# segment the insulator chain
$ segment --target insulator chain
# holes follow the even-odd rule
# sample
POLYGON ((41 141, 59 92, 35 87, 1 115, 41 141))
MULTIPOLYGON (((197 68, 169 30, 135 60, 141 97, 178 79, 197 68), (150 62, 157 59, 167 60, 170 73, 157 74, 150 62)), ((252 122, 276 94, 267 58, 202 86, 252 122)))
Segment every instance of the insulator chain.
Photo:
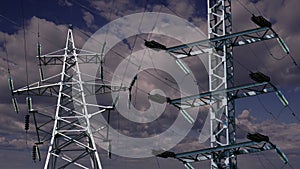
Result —
POLYGON ((29 129, 29 121, 30 115, 28 114, 26 115, 25 116, 25 131, 27 132, 29 129))

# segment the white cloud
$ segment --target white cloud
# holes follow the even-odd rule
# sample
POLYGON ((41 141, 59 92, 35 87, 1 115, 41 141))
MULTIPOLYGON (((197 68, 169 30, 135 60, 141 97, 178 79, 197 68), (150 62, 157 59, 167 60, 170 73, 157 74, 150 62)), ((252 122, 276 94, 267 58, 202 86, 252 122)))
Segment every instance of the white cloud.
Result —
POLYGON ((241 139, 245 139, 246 134, 249 132, 254 133, 254 132, 258 132, 263 134, 269 136, 271 142, 277 145, 279 145, 280 148, 284 150, 288 150, 299 149, 300 145, 300 124, 298 123, 286 123, 275 121, 268 120, 261 122, 256 122, 256 121, 255 117, 251 116, 251 114, 249 110, 245 110, 238 116, 237 120, 237 124, 238 128, 237 129, 239 136, 241 139))
POLYGON ((83 12, 83 18, 86 23, 86 24, 89 28, 96 29, 97 29, 97 27, 94 23, 94 17, 90 12, 84 11, 83 12))
POLYGON ((73 6, 73 4, 67 0, 59 0, 58 3, 60 6, 67 6, 68 7, 73 6))

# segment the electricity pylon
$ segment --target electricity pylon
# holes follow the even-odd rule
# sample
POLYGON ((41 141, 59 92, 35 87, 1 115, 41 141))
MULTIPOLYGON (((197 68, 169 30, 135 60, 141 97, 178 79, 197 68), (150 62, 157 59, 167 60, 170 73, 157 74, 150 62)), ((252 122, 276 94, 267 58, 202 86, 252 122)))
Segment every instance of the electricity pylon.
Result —
MULTIPOLYGON (((102 63, 102 54, 87 51, 76 48, 73 36, 72 26, 70 26, 67 33, 66 43, 64 48, 45 55, 41 55, 40 45, 38 44, 38 57, 40 65, 40 71, 41 79, 40 81, 16 90, 13 87, 11 79, 10 84, 13 95, 53 96, 58 98, 55 113, 53 116, 34 110, 31 105, 31 99, 28 98, 29 112, 33 114, 38 138, 36 145, 45 144, 44 141, 50 138, 50 142, 44 167, 44 169, 71 168, 77 167, 87 169, 87 168, 102 169, 101 164, 93 134, 106 130, 108 131, 109 124, 105 122, 98 128, 91 127, 90 120, 96 115, 108 112, 113 106, 96 105, 87 103, 86 96, 123 90, 123 87, 107 85, 101 79, 94 77, 94 81, 84 82, 84 76, 90 76, 81 72, 79 64, 98 64, 102 63), (44 78, 43 71, 43 66, 48 66, 51 65, 59 65, 63 68, 60 73, 48 78, 44 78), (48 118, 48 121, 42 123, 42 121, 38 123, 36 119, 37 114, 48 118), (99 111, 93 112, 89 112, 89 107, 96 107, 99 111), (49 130, 45 126, 52 123, 54 128, 49 130), (41 137, 40 134, 44 134, 47 136, 41 137)), ((102 140, 109 142, 108 135, 104 134, 102 140)), ((15 104, 16 99, 13 98, 15 104)))
MULTIPOLYGON (((237 155, 263 151, 273 149, 275 149, 279 156, 287 163, 287 158, 280 149, 267 140, 254 139, 250 142, 236 143, 235 105, 235 99, 272 92, 275 92, 286 107, 287 101, 278 89, 271 83, 269 78, 260 73, 252 73, 252 78, 256 83, 239 86, 234 85, 233 47, 241 46, 276 38, 287 54, 289 52, 287 47, 283 41, 271 27, 271 23, 262 17, 252 16, 251 20, 261 28, 252 29, 236 33, 232 33, 232 23, 231 0, 207 0, 208 12, 208 39, 194 42, 187 44, 171 47, 160 47, 157 42, 153 41, 153 46, 145 44, 147 47, 158 48, 167 52, 178 60, 188 57, 192 57, 196 55, 208 55, 209 59, 209 66, 208 70, 209 82, 209 91, 201 94, 174 99, 167 98, 161 98, 163 96, 153 95, 148 98, 155 100, 161 100, 173 105, 186 113, 186 110, 192 107, 209 106, 210 144, 211 148, 207 149, 181 153, 165 152, 157 155, 166 158, 170 157, 180 160, 189 169, 193 169, 192 163, 198 161, 207 160, 211 160, 211 169, 237 169, 237 155)), ((184 68, 184 64, 178 65, 185 70, 189 68, 184 68)))

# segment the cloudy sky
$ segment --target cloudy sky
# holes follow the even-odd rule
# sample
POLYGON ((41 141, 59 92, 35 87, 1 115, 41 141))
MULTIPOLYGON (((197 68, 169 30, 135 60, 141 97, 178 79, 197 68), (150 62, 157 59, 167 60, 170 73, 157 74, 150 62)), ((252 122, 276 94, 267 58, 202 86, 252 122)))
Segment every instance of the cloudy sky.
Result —
MULTIPOLYGON (((39 80, 36 56, 36 45, 39 39, 42 46, 42 53, 48 53, 64 47, 68 25, 72 23, 76 46, 80 49, 94 33, 112 21, 131 14, 146 12, 166 13, 180 17, 195 25, 206 35, 206 20, 206 1, 188 0, 92 0, 58 0, 54 1, 20 0, 9 0, 1 3, 0 10, 0 106, 1 110, 0 127, 0 168, 18 169, 25 168, 42 168, 45 156, 45 147, 42 152, 43 161, 35 163, 31 160, 31 146, 35 139, 33 124, 27 136, 24 129, 24 116, 26 112, 25 97, 18 97, 20 111, 18 115, 13 109, 10 92, 8 88, 7 80, 9 76, 13 77, 16 88, 25 86, 27 82, 32 83, 39 80), (10 70, 10 76, 8 72, 8 66, 10 70)), ((284 108, 274 93, 238 100, 236 105, 238 141, 245 141, 247 132, 259 132, 269 136, 271 141, 282 148, 290 160, 290 166, 284 165, 277 155, 272 151, 249 155, 239 156, 239 168, 247 169, 254 168, 260 169, 271 168, 295 168, 300 165, 300 121, 299 105, 300 91, 300 67, 295 65, 289 56, 285 55, 276 40, 271 40, 264 43, 259 43, 234 49, 235 71, 235 78, 236 84, 250 83, 249 71, 260 71, 269 76, 272 82, 283 92, 290 104, 290 108, 284 108)), ((300 41, 299 20, 300 11, 297 9, 300 4, 298 0, 234 0, 232 4, 233 22, 233 33, 257 27, 250 20, 251 14, 262 15, 271 21, 274 29, 286 42, 296 62, 300 64, 300 50, 297 43, 300 41)), ((157 88, 164 91, 166 95, 175 98, 179 96, 178 89, 178 84, 174 84, 175 78, 165 72, 154 69, 140 73, 133 89, 133 105, 139 110, 146 110, 150 105, 146 95, 152 90, 157 88)), ((113 47, 105 58, 105 67, 107 78, 111 80, 111 71, 128 55, 143 48, 143 39, 152 38, 168 46, 181 43, 174 37, 170 37, 146 34, 141 34, 123 40, 113 47)), ((174 114, 171 106, 167 106, 166 110, 160 118, 154 122, 140 125, 133 123, 121 116, 113 116, 113 125, 121 132, 130 136, 145 137, 152 136, 165 130, 170 126, 178 114, 174 114)), ((124 169, 151 168, 185 168, 180 162, 172 159, 162 159, 154 157, 138 159, 121 157, 113 154, 112 159, 108 159, 104 150, 100 149, 101 160, 104 168, 124 169)), ((207 147, 207 143, 202 144, 198 142, 199 132, 206 117, 206 111, 201 109, 195 124, 187 135, 173 150, 177 152, 187 151, 207 147)), ((200 91, 207 91, 208 77, 204 66, 199 59, 187 59, 184 60, 194 73, 200 91)), ((34 98, 34 107, 50 114, 55 110, 55 100, 46 98, 34 98)), ((59 66, 46 69, 50 74, 59 71, 59 66)), ((208 167, 209 163, 205 162, 199 162, 194 167, 208 167)), ((193 42, 196 36, 191 36, 187 41, 193 42)), ((157 58, 154 62, 163 62, 157 58)), ((112 100, 105 98, 106 103, 112 100)), ((140 19, 136 23, 143 23, 140 19)), ((100 51, 101 45, 96 51, 100 51)), ((168 31, 173 32, 172 28, 168 31)))

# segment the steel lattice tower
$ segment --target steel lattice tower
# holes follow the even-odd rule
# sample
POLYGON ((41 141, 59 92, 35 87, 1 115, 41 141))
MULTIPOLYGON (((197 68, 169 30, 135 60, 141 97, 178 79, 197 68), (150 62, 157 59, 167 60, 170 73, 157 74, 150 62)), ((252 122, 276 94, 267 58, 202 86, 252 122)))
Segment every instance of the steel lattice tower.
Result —
POLYGON ((270 82, 270 78, 260 73, 254 73, 251 78, 256 82, 235 87, 234 82, 233 47, 246 45, 276 38, 287 54, 289 53, 288 47, 271 27, 273 25, 261 16, 252 16, 251 20, 260 27, 259 28, 251 29, 240 32, 232 33, 232 23, 231 0, 207 0, 208 18, 207 17, 208 27, 208 39, 177 46, 161 48, 158 44, 160 43, 154 42, 152 46, 148 44, 148 47, 164 50, 172 56, 179 60, 184 58, 202 55, 201 57, 209 57, 209 68, 208 72, 209 86, 209 91, 194 95, 173 99, 169 98, 165 99, 167 103, 171 104, 187 113, 189 108, 204 106, 209 106, 210 144, 210 148, 187 152, 177 153, 167 151, 156 155, 165 158, 174 158, 182 162, 187 169, 194 169, 191 163, 199 161, 210 160, 211 164, 211 169, 237 169, 237 156, 243 154, 255 153, 267 150, 275 149, 277 153, 286 164, 288 160, 282 151, 275 145, 269 141, 267 136, 259 135, 262 139, 251 138, 249 142, 236 143, 235 105, 235 99, 238 99, 273 92, 275 92, 286 107, 288 103, 280 91, 270 82))
MULTIPOLYGON (((235 128, 235 113, 234 100, 227 101, 229 100, 226 92, 214 95, 212 95, 210 103, 211 133, 211 147, 225 146, 236 143, 235 138, 236 133, 235 128)), ((209 91, 214 92, 214 91, 223 90, 234 86, 234 75, 232 49, 231 42, 227 41, 220 45, 216 42, 211 44, 212 49, 209 52, 209 91)), ((231 0, 207 0, 208 10, 208 16, 207 20, 208 24, 208 39, 229 35, 232 33, 232 25, 231 4, 231 0)), ((217 158, 213 156, 211 160, 211 168, 214 169, 222 167, 228 169, 236 169, 236 157, 228 154, 223 158, 217 158)))
POLYGON ((85 169, 85 166, 76 161, 83 160, 85 156, 89 156, 91 162, 89 168, 102 168, 92 132, 91 131, 87 107, 81 74, 78 62, 78 55, 76 52, 72 31, 72 29, 69 29, 63 56, 62 69, 60 80, 59 88, 56 111, 55 114, 54 127, 52 131, 52 136, 45 164, 45 169, 51 166, 51 168, 58 168, 57 166, 61 166, 60 168, 64 168, 71 163, 72 163, 85 169))
MULTIPOLYGON (((268 140, 252 140, 248 142, 236 143, 235 104, 233 100, 272 92, 276 92, 279 97, 284 97, 270 81, 258 80, 254 83, 237 86, 234 85, 234 75, 233 56, 232 51, 233 47, 241 46, 276 38, 282 41, 274 30, 268 25, 260 24, 260 28, 250 29, 242 32, 232 33, 232 25, 231 0, 207 0, 208 12, 208 39, 182 45, 167 48, 157 47, 164 50, 177 59, 182 59, 192 56, 206 54, 209 58, 209 91, 201 94, 174 99, 164 99, 170 104, 174 105, 182 110, 186 110, 193 107, 206 106, 210 107, 209 115, 210 121, 210 148, 190 152, 176 153, 167 152, 157 155, 165 158, 170 157, 177 159, 182 162, 189 169, 193 169, 191 163, 206 160, 211 160, 211 169, 237 169, 237 155, 259 152, 267 150, 275 149, 284 161, 287 162, 285 155, 273 144, 268 140)), ((113 106, 90 105, 86 101, 87 92, 84 85, 94 85, 93 91, 87 91, 93 94, 97 94, 123 90, 126 88, 109 86, 103 83, 84 83, 79 64, 88 63, 102 63, 101 54, 76 49, 71 26, 68 30, 65 48, 46 55, 42 55, 38 54, 40 65, 62 65, 62 71, 57 75, 44 79, 42 69, 40 69, 41 75, 41 81, 16 90, 11 87, 13 95, 18 95, 22 94, 44 96, 44 95, 57 97, 57 102, 55 115, 49 119, 54 123, 52 131, 47 133, 42 128, 43 124, 39 125, 35 124, 38 132, 43 132, 50 135, 51 139, 44 168, 63 168, 76 166, 82 168, 93 168, 98 169, 102 168, 93 135, 94 133, 104 128, 108 129, 108 125, 104 124, 104 126, 97 129, 93 129, 90 124, 90 120, 94 115, 111 110, 113 106), (89 112, 88 106, 100 108, 98 112, 89 112), (50 82, 57 78, 61 79, 57 83, 50 82)), ((41 113, 30 108, 30 111, 34 116, 41 113)), ((43 144, 38 135, 38 140, 37 145, 43 144)), ((103 141, 109 141, 108 137, 103 137, 103 141)))
POLYGON ((77 167, 84 168, 102 169, 100 160, 93 134, 95 133, 104 132, 102 140, 109 143, 108 134, 108 130, 109 124, 105 122, 98 122, 104 125, 96 129, 91 126, 90 119, 99 114, 106 112, 109 114, 113 106, 107 106, 90 104, 86 102, 86 97, 92 95, 112 92, 121 90, 123 87, 108 85, 104 84, 103 80, 95 77, 93 81, 85 82, 82 76, 88 76, 81 73, 79 64, 99 64, 102 58, 102 54, 87 51, 76 48, 73 36, 72 26, 70 26, 67 33, 65 48, 45 55, 41 55, 40 46, 38 43, 38 56, 40 67, 41 80, 40 81, 16 90, 11 87, 13 95, 53 96, 57 98, 57 102, 55 114, 50 116, 34 110, 30 105, 29 112, 33 114, 38 138, 37 146, 44 144, 40 134, 49 135, 51 139, 48 150, 44 169, 71 168, 77 167), (44 78, 42 66, 49 66, 51 65, 59 65, 63 68, 60 73, 48 78, 44 78), (49 121, 42 123, 37 123, 36 118, 39 115, 49 118, 49 121), (54 128, 50 131, 44 127, 52 122, 54 128), (89 112, 89 107, 97 108, 97 112, 89 112), (58 80, 57 83, 52 81, 58 80))

